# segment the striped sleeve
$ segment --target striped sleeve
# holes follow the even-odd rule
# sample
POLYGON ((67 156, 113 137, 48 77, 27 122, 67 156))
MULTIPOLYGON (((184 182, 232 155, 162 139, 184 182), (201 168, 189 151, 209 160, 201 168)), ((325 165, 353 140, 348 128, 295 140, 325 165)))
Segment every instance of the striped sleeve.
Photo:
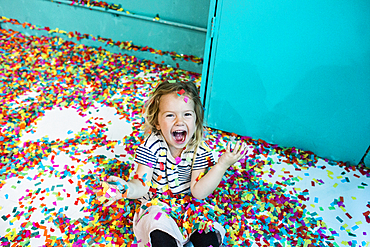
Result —
POLYGON ((196 157, 194 162, 193 169, 194 170, 198 170, 206 168, 213 165, 215 163, 214 161, 213 154, 208 147, 208 151, 207 149, 201 146, 198 149, 196 157))
POLYGON ((156 155, 147 147, 142 145, 140 145, 137 149, 134 161, 140 164, 142 164, 151 167, 151 168, 155 166, 157 159, 156 155))

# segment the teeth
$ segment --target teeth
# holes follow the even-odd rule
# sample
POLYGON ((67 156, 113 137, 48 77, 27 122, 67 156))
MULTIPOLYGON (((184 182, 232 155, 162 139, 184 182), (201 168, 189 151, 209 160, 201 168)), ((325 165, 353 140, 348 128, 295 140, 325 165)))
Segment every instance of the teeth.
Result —
POLYGON ((186 131, 182 131, 178 130, 180 131, 175 131, 172 133, 182 133, 186 131))

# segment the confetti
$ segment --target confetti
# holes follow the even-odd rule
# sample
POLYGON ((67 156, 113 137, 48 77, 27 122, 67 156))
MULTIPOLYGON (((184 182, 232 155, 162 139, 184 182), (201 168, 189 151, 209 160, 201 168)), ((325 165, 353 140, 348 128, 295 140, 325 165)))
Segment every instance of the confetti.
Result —
POLYGON ((175 158, 176 164, 179 164, 181 161, 182 160, 181 157, 177 157, 175 158))
MULTIPOLYGON (((159 50, 136 46, 129 42, 114 41, 100 37, 37 26, 2 17, 2 21, 27 28, 47 31, 49 36, 38 37, 4 29, 0 29, 0 127, 0 150, 1 154, 0 173, 0 191, 2 198, 8 199, 1 212, 2 231, 0 241, 3 246, 25 246, 35 240, 44 241, 46 246, 61 246, 65 244, 76 246, 138 246, 141 239, 136 239, 132 227, 133 216, 141 205, 135 200, 127 199, 127 190, 124 198, 104 208, 92 190, 100 189, 103 202, 116 195, 117 191, 100 184, 113 174, 126 180, 130 179, 134 170, 133 158, 136 149, 143 139, 141 109, 151 90, 161 81, 193 81, 199 84, 201 75, 125 55, 111 53, 101 48, 94 48, 64 40, 64 36, 79 39, 95 39, 103 43, 129 49, 136 49, 159 53, 159 50), (42 121, 50 111, 74 110, 85 125, 79 129, 66 128, 63 133, 70 135, 64 138, 40 137, 20 142, 25 135, 33 136, 42 126, 42 121), (116 118, 130 124, 130 134, 115 140, 108 135, 117 123, 101 114, 105 108, 113 109, 116 118)), ((219 222, 227 230, 223 246, 333 246, 370 245, 367 237, 370 221, 370 206, 364 198, 369 191, 368 180, 370 173, 364 166, 349 167, 344 163, 322 159, 310 152, 291 147, 287 148, 248 137, 243 137, 205 127, 205 141, 202 146, 216 155, 223 154, 226 142, 241 140, 247 143, 249 150, 247 157, 229 168, 216 190, 206 200, 199 200, 187 195, 172 195, 168 187, 149 189, 155 194, 157 189, 167 192, 160 200, 153 199, 147 207, 164 202, 172 207, 156 215, 155 219, 162 217, 172 217, 182 232, 203 231, 213 231, 213 221, 219 222), (344 186, 355 186, 350 195, 340 189, 344 186), (354 201, 358 209, 351 208, 354 201)), ((181 59, 191 58, 162 51, 165 54, 181 59)), ((143 175, 142 182, 150 183, 150 179, 143 175)), ((175 184, 183 182, 175 177, 175 184)), ((191 162, 192 157, 186 157, 187 162, 191 162)), ((165 169, 162 162, 160 168, 165 169)))
POLYGON ((177 91, 178 96, 180 96, 186 92, 184 91, 186 90, 182 89, 178 92, 177 91))
POLYGON ((157 220, 159 220, 162 214, 163 213, 158 212, 154 219, 157 220))

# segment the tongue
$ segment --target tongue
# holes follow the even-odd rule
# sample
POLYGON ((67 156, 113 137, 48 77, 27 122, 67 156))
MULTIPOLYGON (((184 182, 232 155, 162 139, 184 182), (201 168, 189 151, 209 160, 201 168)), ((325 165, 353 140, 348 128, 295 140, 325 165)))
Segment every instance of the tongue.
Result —
POLYGON ((176 141, 182 141, 183 139, 183 132, 179 133, 175 133, 175 135, 174 136, 176 141))

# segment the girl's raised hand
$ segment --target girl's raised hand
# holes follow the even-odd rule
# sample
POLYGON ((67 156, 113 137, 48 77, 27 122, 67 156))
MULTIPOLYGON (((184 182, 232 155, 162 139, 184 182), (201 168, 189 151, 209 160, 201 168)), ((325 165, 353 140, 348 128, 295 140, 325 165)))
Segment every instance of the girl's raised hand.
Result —
POLYGON ((241 142, 242 141, 238 141, 235 146, 233 150, 231 150, 231 142, 228 142, 226 149, 226 152, 220 157, 218 161, 218 165, 222 166, 224 169, 228 169, 231 166, 236 162, 242 158, 247 154, 248 150, 248 148, 246 144, 241 142))
POLYGON ((118 177, 114 176, 110 176, 105 182, 102 182, 102 190, 94 190, 97 196, 97 199, 102 202, 106 200, 107 198, 109 201, 103 205, 105 206, 109 206, 116 201, 126 197, 125 193, 128 189, 128 185, 126 181, 118 177))

